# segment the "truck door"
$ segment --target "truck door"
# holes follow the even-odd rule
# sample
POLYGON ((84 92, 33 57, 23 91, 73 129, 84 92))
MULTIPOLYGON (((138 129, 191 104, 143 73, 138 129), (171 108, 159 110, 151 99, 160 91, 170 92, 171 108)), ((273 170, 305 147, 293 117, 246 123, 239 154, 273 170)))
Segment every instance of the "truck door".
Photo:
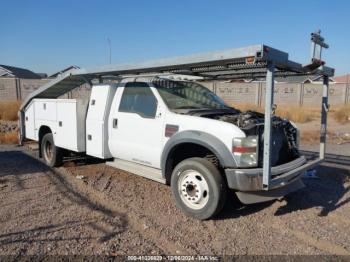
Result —
POLYGON ((164 115, 155 95, 147 83, 143 82, 130 82, 125 84, 125 88, 118 88, 117 98, 113 101, 112 108, 110 118, 110 135, 109 147, 113 157, 134 162, 157 168, 160 168, 161 144, 162 140, 164 115))

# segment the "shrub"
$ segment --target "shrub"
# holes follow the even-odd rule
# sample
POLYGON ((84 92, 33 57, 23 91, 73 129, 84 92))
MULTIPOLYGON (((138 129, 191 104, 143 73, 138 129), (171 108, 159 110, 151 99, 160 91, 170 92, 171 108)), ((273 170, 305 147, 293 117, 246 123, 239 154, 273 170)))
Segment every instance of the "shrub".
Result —
POLYGON ((18 111, 20 107, 21 103, 22 102, 16 101, 3 101, 5 102, 0 102, 0 120, 14 121, 18 120, 18 111))
POLYGON ((334 118, 337 122, 342 124, 349 123, 350 121, 350 105, 346 105, 348 106, 345 106, 338 108, 334 110, 334 118))
MULTIPOLYGON (((275 114, 283 118, 286 118, 294 122, 299 123, 304 123, 312 121, 315 118, 320 116, 320 110, 318 109, 313 108, 297 107, 290 107, 282 105, 278 105, 275 114)), ((264 113, 264 108, 253 104, 239 104, 234 106, 232 106, 243 111, 245 111, 249 110, 264 113)))
POLYGON ((0 144, 17 144, 18 142, 18 132, 12 132, 8 133, 0 133, 0 144))
POLYGON ((290 120, 297 123, 304 123, 309 122, 313 120, 315 114, 313 110, 308 108, 298 107, 285 107, 279 106, 281 107, 277 107, 276 114, 278 116, 289 119, 290 120))

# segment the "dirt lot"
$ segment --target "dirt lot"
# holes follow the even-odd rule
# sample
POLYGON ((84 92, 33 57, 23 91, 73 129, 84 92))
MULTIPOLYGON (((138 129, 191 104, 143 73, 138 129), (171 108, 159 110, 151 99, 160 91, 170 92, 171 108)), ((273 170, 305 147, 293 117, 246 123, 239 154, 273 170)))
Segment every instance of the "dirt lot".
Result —
POLYGON ((223 213, 214 220, 201 222, 184 216, 175 206, 169 187, 108 167, 102 163, 66 163, 64 167, 52 171, 32 156, 33 152, 12 146, 0 146, 0 254, 26 255, 31 254, 106 254, 110 255, 129 254, 169 254, 176 255, 199 254, 225 255, 256 254, 327 254, 350 255, 350 167, 324 165, 318 169, 319 179, 304 179, 308 187, 288 196, 284 200, 249 206, 240 205, 232 193, 223 213), (78 179, 79 174, 85 178, 78 179))

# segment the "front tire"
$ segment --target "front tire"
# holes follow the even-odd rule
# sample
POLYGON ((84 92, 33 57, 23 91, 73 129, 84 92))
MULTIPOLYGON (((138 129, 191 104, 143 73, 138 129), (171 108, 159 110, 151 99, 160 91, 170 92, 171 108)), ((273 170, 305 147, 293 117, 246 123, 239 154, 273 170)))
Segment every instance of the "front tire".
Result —
POLYGON ((52 133, 46 133, 42 139, 41 144, 41 152, 42 156, 44 159, 46 164, 51 167, 56 167, 62 165, 63 159, 63 151, 60 147, 55 146, 52 133))
POLYGON ((173 171, 171 179, 171 186, 174 198, 175 198, 177 206, 187 215, 202 220, 208 219, 219 213, 223 207, 226 199, 227 187, 224 179, 215 165, 207 160, 202 158, 190 158, 183 161, 178 164, 173 171))

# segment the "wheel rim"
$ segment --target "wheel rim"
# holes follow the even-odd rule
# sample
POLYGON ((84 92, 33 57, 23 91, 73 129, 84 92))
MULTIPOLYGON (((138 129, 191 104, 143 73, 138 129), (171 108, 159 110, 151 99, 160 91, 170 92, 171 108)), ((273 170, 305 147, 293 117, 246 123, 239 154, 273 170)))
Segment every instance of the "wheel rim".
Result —
POLYGON ((53 152, 52 143, 50 141, 46 141, 44 145, 44 150, 45 160, 46 158, 47 162, 50 162, 52 159, 53 154, 52 150, 53 152))
POLYGON ((178 189, 179 193, 182 200, 185 205, 192 209, 200 209, 204 207, 208 203, 209 197, 209 187, 207 182, 202 174, 197 171, 193 170, 187 170, 180 173, 179 172, 178 189))

